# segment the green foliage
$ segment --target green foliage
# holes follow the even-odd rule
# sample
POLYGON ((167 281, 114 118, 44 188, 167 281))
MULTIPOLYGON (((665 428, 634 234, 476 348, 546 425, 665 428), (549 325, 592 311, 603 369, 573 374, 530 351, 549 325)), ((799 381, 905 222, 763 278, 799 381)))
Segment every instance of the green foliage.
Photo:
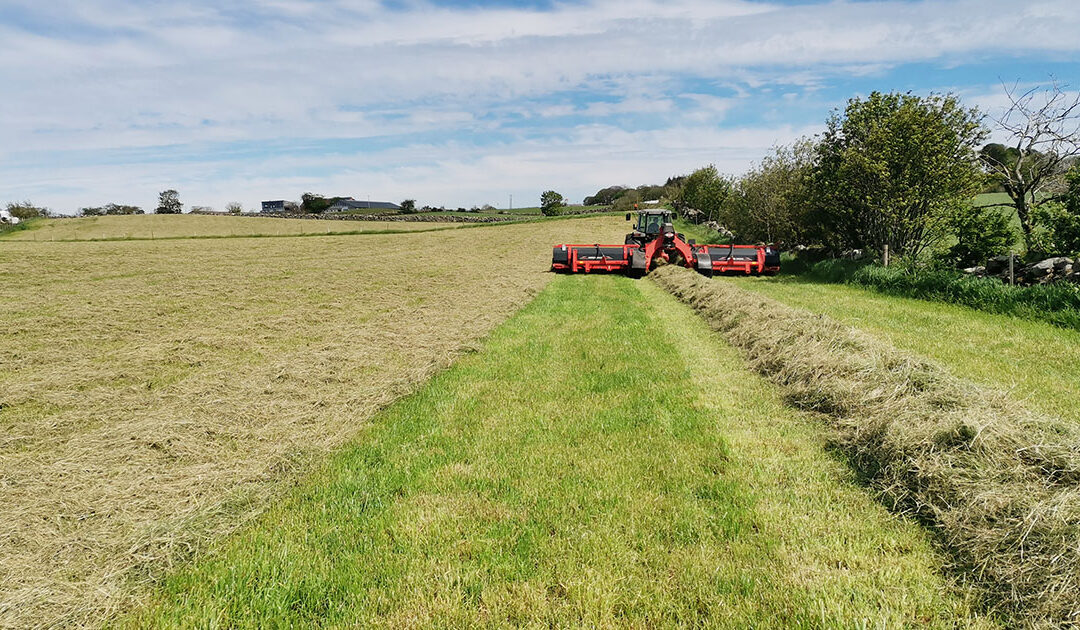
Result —
POLYGON ((8 203, 5 209, 14 217, 23 220, 48 216, 50 211, 46 208, 36 206, 29 201, 8 203))
POLYGON ((328 209, 337 199, 329 199, 313 193, 304 193, 301 198, 301 212, 311 214, 320 214, 328 209))
POLYGON ((417 212, 416 203, 415 199, 404 199, 399 205, 400 209, 400 213, 405 214, 413 214, 417 212))
POLYGON ((79 210, 80 215, 85 216, 140 215, 145 213, 139 206, 111 203, 98 207, 86 207, 79 210))
POLYGON ((182 211, 182 205, 177 191, 173 189, 169 189, 159 193, 159 204, 155 211, 158 214, 180 214, 182 211))
POLYGON ((719 175, 715 166, 710 164, 693 172, 684 182, 679 203, 680 207, 696 210, 702 213, 705 220, 716 220, 720 218, 722 205, 732 191, 733 183, 731 179, 719 175))
POLYGON ((949 219, 948 229, 957 242, 939 255, 939 260, 953 268, 963 268, 985 264, 989 258, 1009 252, 1017 237, 1009 217, 993 208, 977 207, 970 204, 962 204, 949 219))
POLYGON ((635 189, 628 190, 617 199, 612 206, 612 211, 623 212, 631 212, 638 208, 643 199, 641 194, 635 189))
POLYGON ((873 92, 866 100, 851 98, 843 113, 834 112, 816 149, 816 164, 811 181, 815 204, 813 221, 822 241, 838 249, 856 248, 880 251, 888 244, 894 255, 914 258, 943 233, 946 222, 961 204, 974 196, 984 179, 974 150, 985 134, 978 111, 962 107, 958 99, 953 95, 921 97, 909 94, 873 92))
POLYGON ((243 211, 243 207, 241 203, 237 202, 231 202, 226 205, 226 211, 231 214, 241 214, 243 211))
POLYGON ((1065 177, 1068 188, 1061 198, 1060 203, 1045 204, 1036 209, 1035 214, 1036 223, 1042 230, 1038 241, 1039 249, 1048 253, 1072 255, 1080 254, 1080 164, 1072 167, 1065 177))
POLYGON ((553 190, 549 190, 542 193, 540 200, 542 214, 546 216, 554 216, 560 214, 561 209, 566 205, 564 198, 561 194, 553 190))
POLYGON ((875 290, 885 294, 961 305, 984 311, 1046 321, 1063 327, 1080 329, 1080 287, 1067 282, 1027 286, 1011 286, 993 278, 978 278, 951 271, 922 271, 915 273, 898 268, 840 260, 825 260, 810 266, 805 275, 817 281, 848 284, 875 290))
POLYGON ((583 201, 584 205, 612 205, 624 193, 630 189, 621 186, 612 186, 601 189, 594 195, 586 197, 583 201))
POLYGON ((758 165, 740 178, 723 204, 720 222, 743 240, 795 244, 804 243, 806 230, 806 213, 810 198, 809 183, 813 165, 813 143, 808 139, 802 139, 788 147, 778 147, 758 165))

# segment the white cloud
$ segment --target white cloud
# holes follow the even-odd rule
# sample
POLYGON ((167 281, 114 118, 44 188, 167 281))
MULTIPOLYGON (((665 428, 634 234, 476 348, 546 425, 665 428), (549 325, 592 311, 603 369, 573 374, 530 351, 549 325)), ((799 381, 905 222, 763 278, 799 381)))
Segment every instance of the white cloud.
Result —
MULTIPOLYGON (((729 113, 756 93, 783 83, 772 100, 786 105, 841 78, 881 76, 898 64, 933 60, 944 65, 982 56, 1076 54, 1080 15, 1073 0, 1030 0, 1019 11, 1014 0, 959 0, 911 2, 836 2, 795 6, 733 0, 596 0, 582 4, 558 4, 551 10, 442 8, 416 0, 402 10, 389 10, 375 0, 250 0, 226 3, 147 3, 134 0, 7 0, 10 15, 29 15, 34 27, 10 20, 0 26, 0 73, 9 96, 0 100, 0 189, 12 196, 48 197, 65 209, 124 197, 137 187, 143 199, 175 179, 216 205, 257 186, 276 189, 269 168, 282 160, 218 155, 224 142, 271 143, 308 147, 322 139, 402 136, 402 144, 418 134, 444 134, 416 158, 457 142, 463 132, 480 137, 517 119, 536 123, 505 140, 513 151, 526 150, 537 135, 564 154, 497 152, 497 165, 485 162, 491 142, 458 146, 462 160, 409 162, 384 149, 357 161, 356 173, 342 174, 331 159, 322 174, 288 179, 288 184, 323 190, 373 181, 390 196, 407 194, 416 185, 453 203, 479 202, 489 189, 457 185, 488 169, 519 186, 577 186, 600 187, 608 167, 588 168, 589 160, 602 160, 625 183, 633 173, 647 181, 704 161, 729 160, 731 171, 762 147, 739 146, 744 128, 729 113), (571 131, 544 125, 575 115, 608 123, 571 131), (616 120, 629 115, 650 116, 656 130, 622 129, 616 120), (666 168, 656 149, 676 152, 675 168, 666 168), (124 151, 131 152, 133 162, 104 167, 124 151), (174 161, 175 153, 200 157, 195 163, 174 161), (509 173, 506 164, 526 164, 527 168, 509 173)), ((296 165, 309 174, 320 168, 319 159, 304 157, 296 165)))

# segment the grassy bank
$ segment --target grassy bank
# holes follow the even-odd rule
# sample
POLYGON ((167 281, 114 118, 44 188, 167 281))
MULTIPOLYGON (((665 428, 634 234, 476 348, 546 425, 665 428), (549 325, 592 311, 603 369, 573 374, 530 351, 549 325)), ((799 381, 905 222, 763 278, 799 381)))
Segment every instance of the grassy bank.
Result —
POLYGON ((711 627, 804 628, 989 626, 947 587, 937 571, 938 560, 918 527, 894 518, 852 483, 847 468, 828 455, 814 422, 786 409, 773 388, 745 371, 738 353, 722 345, 697 316, 652 285, 613 277, 563 277, 497 331, 481 352, 465 358, 422 390, 381 413, 355 441, 247 530, 225 542, 197 564, 169 578, 147 607, 117 624, 134 627, 293 627, 319 625, 342 627, 711 627))
POLYGON ((1080 331, 1064 329, 1044 322, 982 312, 965 307, 888 295, 848 285, 812 282, 800 277, 782 276, 774 278, 739 278, 739 286, 796 307, 827 315, 843 323, 862 329, 901 348, 936 361, 957 376, 1009 391, 1028 406, 1080 424, 1080 348, 1080 331))
POLYGON ((956 304, 983 311, 1045 321, 1062 327, 1080 330, 1080 286, 1066 282, 1045 285, 1011 286, 993 278, 977 278, 950 271, 924 271, 912 273, 900 269, 836 260, 828 260, 797 269, 795 273, 815 281, 848 284, 890 295, 956 304))
POLYGON ((784 387, 788 399, 797 406, 828 415, 837 430, 836 443, 889 506, 918 515, 936 531, 953 558, 953 572, 985 591, 985 603, 1009 612, 1015 623, 1031 627, 1069 625, 1080 608, 1080 509, 1075 500, 1080 479, 1080 453, 1077 426, 1027 410, 999 392, 971 385, 934 365, 835 322, 740 289, 734 283, 709 281, 689 270, 667 267, 654 272, 653 278, 697 311, 743 351, 755 369, 784 387))

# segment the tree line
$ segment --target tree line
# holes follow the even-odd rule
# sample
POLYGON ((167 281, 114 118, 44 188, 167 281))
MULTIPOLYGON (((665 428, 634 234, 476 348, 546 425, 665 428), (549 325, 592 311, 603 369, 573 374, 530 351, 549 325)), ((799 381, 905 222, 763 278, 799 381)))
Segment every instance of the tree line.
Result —
POLYGON ((951 94, 872 93, 864 98, 854 98, 828 117, 824 133, 776 148, 740 177, 724 176, 711 164, 683 177, 672 177, 663 186, 608 187, 587 198, 585 202, 628 205, 652 198, 666 202, 697 222, 713 221, 732 231, 739 240, 821 247, 834 253, 851 250, 880 253, 887 247, 894 256, 911 264, 941 264, 960 267, 984 263, 988 257, 1010 251, 1018 237, 1029 256, 1080 253, 1080 98, 1056 83, 1021 93, 1005 88, 1011 104, 1003 116, 992 120, 951 94), (1009 201, 980 207, 973 202, 978 192, 999 189, 1009 201), (1015 210, 1020 234, 1000 206, 1015 210), (1007 143, 986 143, 992 127, 1007 143))

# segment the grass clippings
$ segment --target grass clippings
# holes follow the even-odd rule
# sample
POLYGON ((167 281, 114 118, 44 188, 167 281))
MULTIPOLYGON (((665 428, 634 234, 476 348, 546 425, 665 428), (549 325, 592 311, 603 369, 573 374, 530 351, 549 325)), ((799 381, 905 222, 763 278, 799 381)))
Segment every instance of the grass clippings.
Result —
POLYGON ((656 282, 693 307, 734 345, 742 349, 753 368, 783 386, 792 404, 828 415, 836 429, 835 443, 889 507, 916 515, 932 527, 951 556, 951 572, 982 590, 987 607, 1010 614, 1019 626, 1038 627, 1071 626, 1080 620, 1080 441, 1072 424, 1029 411, 1002 393, 958 379, 934 364, 902 352, 832 320, 743 290, 728 282, 709 280, 687 270, 667 266, 651 275, 656 282))
POLYGON ((777 387, 748 372, 736 350, 722 343, 693 311, 653 284, 610 276, 559 276, 539 297, 496 330, 478 353, 465 357, 417 391, 372 418, 365 432, 301 480, 297 488, 251 525, 163 581, 144 607, 114 622, 117 627, 148 628, 507 628, 990 628, 994 623, 972 612, 970 600, 949 588, 925 531, 912 522, 896 518, 852 482, 852 472, 825 450, 819 424, 782 404, 777 387))
POLYGON ((550 246, 589 234, 606 240, 620 237, 624 226, 610 217, 390 236, 51 243, 5 241, 0 248, 0 487, 0 627, 88 626, 130 603, 149 584, 219 536, 240 527, 285 490, 292 475, 362 431, 370 415, 446 367, 549 282, 550 246))

